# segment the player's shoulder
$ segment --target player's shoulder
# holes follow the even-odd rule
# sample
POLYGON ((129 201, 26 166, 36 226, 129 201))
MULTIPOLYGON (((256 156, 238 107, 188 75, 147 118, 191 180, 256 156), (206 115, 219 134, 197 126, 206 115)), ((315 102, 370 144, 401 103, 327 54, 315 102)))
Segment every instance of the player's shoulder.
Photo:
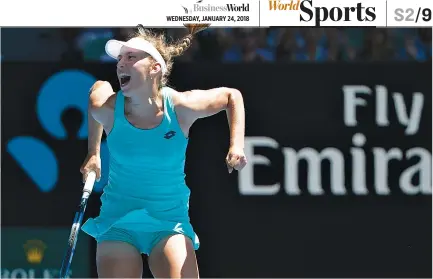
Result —
POLYGON ((112 125, 116 101, 117 94, 121 94, 123 93, 119 93, 111 92, 110 95, 105 95, 105 101, 102 97, 98 102, 92 104, 91 107, 91 113, 94 119, 100 123, 104 126, 104 128, 108 127, 112 127, 109 125, 112 125))
POLYGON ((93 85, 90 91, 90 103, 93 109, 97 109, 105 107, 115 103, 115 97, 113 101, 112 97, 116 95, 110 83, 105 81, 98 81, 93 84, 93 85))
POLYGON ((116 92, 110 96, 107 100, 106 102, 106 106, 110 108, 110 109, 114 109, 115 107, 117 96, 119 94, 123 94, 119 92, 116 93, 116 92))
POLYGON ((120 92, 112 92, 111 95, 108 96, 105 101, 101 106, 101 109, 105 109, 114 110, 115 107, 118 94, 123 94, 120 92))
POLYGON ((185 102, 186 96, 188 91, 179 91, 174 89, 170 87, 164 87, 164 94, 169 98, 171 102, 174 106, 178 106, 185 102))

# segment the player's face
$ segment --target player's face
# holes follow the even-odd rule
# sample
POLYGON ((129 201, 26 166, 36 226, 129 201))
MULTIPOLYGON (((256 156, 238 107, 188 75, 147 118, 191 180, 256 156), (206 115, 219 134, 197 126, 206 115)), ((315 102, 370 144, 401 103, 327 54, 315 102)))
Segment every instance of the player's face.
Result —
POLYGON ((126 96, 134 94, 133 92, 138 92, 143 89, 146 82, 149 78, 150 67, 152 62, 151 57, 146 53, 142 51, 126 47, 122 47, 121 52, 118 58, 117 69, 117 74, 120 84, 121 89, 126 96))

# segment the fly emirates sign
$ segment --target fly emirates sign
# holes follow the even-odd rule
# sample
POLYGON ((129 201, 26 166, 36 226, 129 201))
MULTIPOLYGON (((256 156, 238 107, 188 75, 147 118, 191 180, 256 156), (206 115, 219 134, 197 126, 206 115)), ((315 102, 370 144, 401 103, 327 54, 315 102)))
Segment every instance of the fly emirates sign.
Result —
MULTIPOLYGON (((421 121, 422 112, 424 108, 424 95, 418 91, 404 96, 397 92, 389 92, 385 86, 346 85, 342 87, 343 105, 343 121, 345 129, 349 131, 355 130, 350 142, 344 143, 339 134, 334 135, 341 147, 329 147, 319 150, 309 147, 305 147, 298 150, 280 145, 275 139, 268 137, 247 137, 245 141, 245 153, 250 163, 239 173, 238 179, 240 195, 276 195, 283 191, 289 196, 304 195, 389 195, 397 193, 407 195, 431 195, 431 152, 423 147, 407 145, 411 137, 417 137, 421 121), (396 138, 392 136, 384 139, 389 144, 386 148, 374 145, 374 141, 378 141, 379 135, 373 133, 376 139, 369 142, 368 136, 361 132, 356 131, 361 121, 370 121, 370 135, 372 130, 385 128, 391 125, 399 125, 404 127, 403 136, 396 138), (276 168, 280 167, 284 169, 284 176, 283 181, 271 175, 262 176, 259 180, 261 185, 255 183, 255 167, 276 168), (270 148, 282 153, 283 166, 279 163, 271 161, 270 157, 256 153, 257 148, 270 148), (364 115, 360 117, 359 110, 369 106, 374 106, 375 115, 370 117, 364 115), (396 146, 402 141, 406 142, 403 147, 396 146), (303 173, 300 166, 306 166, 303 173), (393 113, 394 123, 390 120, 393 113), (263 183, 264 179, 270 183, 263 183)), ((303 129, 314 129, 314 127, 306 127, 303 129)), ((291 133, 289 126, 287 133, 291 133)))

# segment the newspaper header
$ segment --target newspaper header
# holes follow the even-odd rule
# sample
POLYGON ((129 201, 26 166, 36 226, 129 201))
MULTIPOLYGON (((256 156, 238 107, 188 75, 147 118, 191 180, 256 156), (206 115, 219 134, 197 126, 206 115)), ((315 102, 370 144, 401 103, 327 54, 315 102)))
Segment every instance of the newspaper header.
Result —
POLYGON ((0 6, 0 27, 130 27, 139 24, 149 27, 182 27, 186 24, 207 23, 214 27, 254 27, 291 26, 295 27, 314 26, 326 26, 391 27, 433 27, 432 20, 433 0, 415 0, 411 1, 393 0, 245 0, 185 0, 179 1, 157 0, 150 1, 138 0, 130 0, 126 2, 116 2, 97 0, 79 0, 69 1, 41 0, 37 1, 27 0, 16 0, 12 1, 1 1, 0 6))

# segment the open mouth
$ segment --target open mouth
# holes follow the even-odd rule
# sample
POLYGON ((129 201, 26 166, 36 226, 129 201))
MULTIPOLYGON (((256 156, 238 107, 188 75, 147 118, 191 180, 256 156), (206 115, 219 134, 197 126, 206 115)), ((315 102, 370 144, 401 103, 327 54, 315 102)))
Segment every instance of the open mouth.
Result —
POLYGON ((119 76, 120 80, 120 84, 122 88, 123 87, 127 85, 127 83, 128 85, 131 79, 131 76, 126 75, 122 74, 123 75, 119 76))

